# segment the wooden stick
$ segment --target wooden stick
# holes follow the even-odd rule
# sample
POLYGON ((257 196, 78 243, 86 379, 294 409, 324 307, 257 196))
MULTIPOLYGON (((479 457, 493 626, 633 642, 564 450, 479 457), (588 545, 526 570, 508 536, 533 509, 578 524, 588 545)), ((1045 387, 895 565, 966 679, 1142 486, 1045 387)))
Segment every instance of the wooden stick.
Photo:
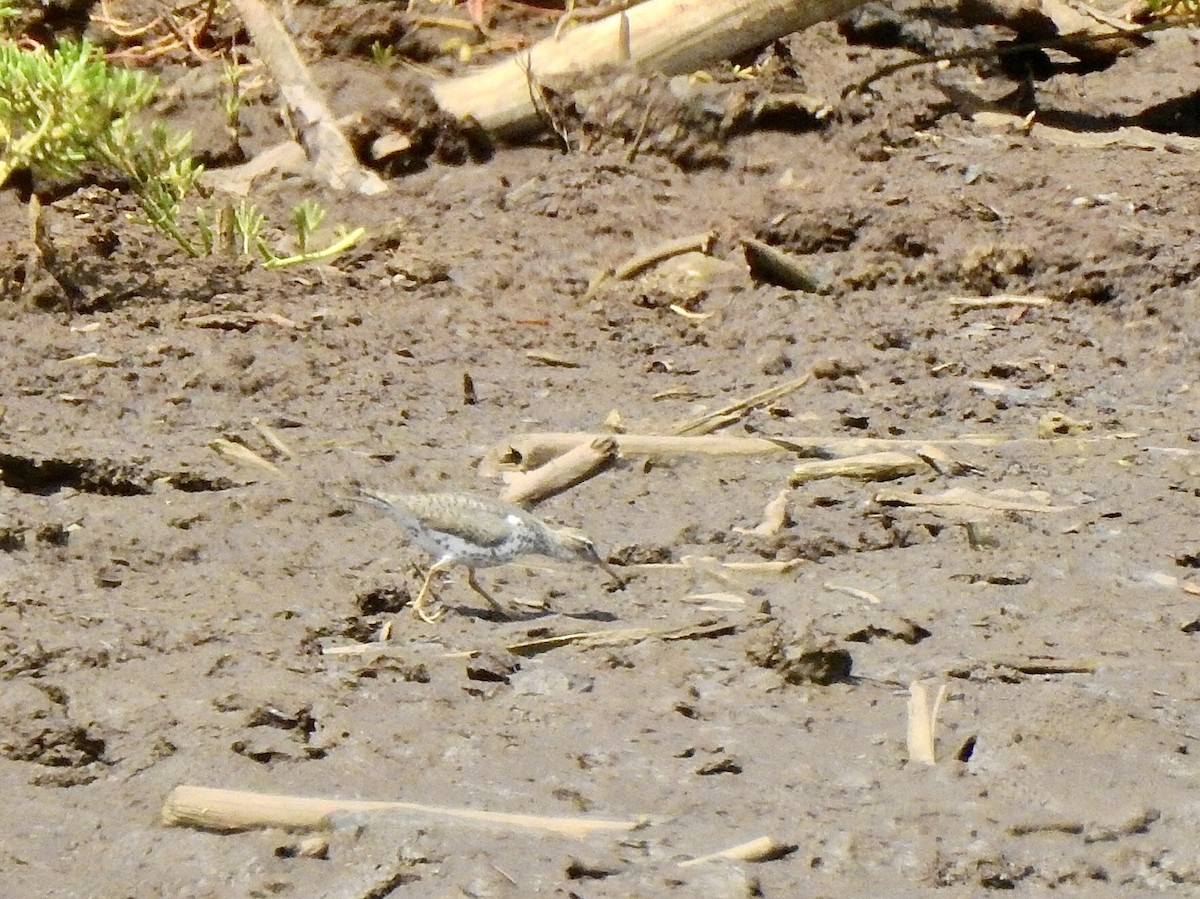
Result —
POLYGON ((780 843, 767 835, 720 851, 677 863, 679 868, 692 867, 716 860, 729 859, 754 862, 771 861, 789 854, 795 850, 797 846, 780 843))
POLYGON ((732 403, 694 419, 680 424, 672 432, 677 435, 697 435, 712 432, 716 423, 723 422, 730 416, 738 416, 749 410, 775 401, 803 387, 811 378, 811 373, 806 373, 798 379, 772 387, 732 403))
POLYGON ((338 126, 285 29, 261 0, 234 0, 234 4, 261 57, 277 83, 301 142, 312 165, 314 175, 335 189, 349 189, 367 195, 384 192, 388 187, 375 173, 359 165, 356 156, 338 126))
POLYGON ((578 484, 609 468, 617 457, 617 445, 611 436, 606 435, 582 443, 534 470, 510 475, 511 480, 501 496, 505 501, 530 508, 543 500, 578 484))
MULTIPOLYGON (((949 440, 890 440, 878 438, 787 437, 779 438, 712 436, 621 434, 611 435, 621 456, 644 456, 662 458, 685 455, 730 456, 750 456, 786 453, 819 458, 837 458, 874 451, 930 445, 971 445, 988 446, 1008 442, 1008 437, 967 437, 949 440)), ((483 464, 491 470, 525 470, 540 466, 584 442, 607 434, 541 432, 518 435, 488 450, 483 464)))
POLYGON ((861 4, 862 0, 647 0, 628 10, 543 40, 528 51, 472 74, 432 85, 435 99, 444 110, 461 119, 471 117, 486 130, 503 137, 514 137, 538 128, 540 121, 531 84, 551 84, 569 75, 621 64, 625 53, 638 71, 677 74, 691 72, 825 20, 836 18, 861 4), (622 41, 622 29, 627 29, 629 41, 622 41))
POLYGON ((584 432, 532 432, 515 436, 487 450, 482 465, 486 471, 525 470, 540 466, 580 444, 600 437, 611 436, 621 457, 642 456, 661 458, 685 455, 750 456, 786 453, 818 459, 843 458, 866 453, 894 450, 910 450, 920 455, 927 452, 928 447, 994 446, 1035 444, 1041 446, 1068 441, 1078 444, 1130 439, 1139 435, 1127 432, 1090 437, 1067 437, 1048 439, 1021 438, 1008 435, 970 435, 939 439, 895 439, 852 437, 751 437, 624 434, 609 435, 584 432))
POLYGON ((994 295, 983 297, 954 296, 946 298, 946 302, 954 307, 966 310, 1015 306, 1038 307, 1045 307, 1051 305, 1053 301, 1049 297, 1039 296, 1005 295, 994 295))
POLYGON ((709 231, 667 241, 632 257, 614 268, 612 276, 620 280, 627 280, 639 274, 654 265, 667 259, 690 252, 709 253, 716 236, 715 232, 709 231))
POLYGON ((806 460, 795 467, 788 481, 794 487, 811 481, 839 477, 870 481, 892 480, 913 475, 927 470, 931 467, 918 456, 907 453, 889 451, 864 454, 836 459, 818 460, 806 460))
POLYGON ((931 698, 931 685, 914 680, 910 685, 910 693, 907 705, 907 731, 906 742, 910 760, 931 766, 936 764, 936 729, 938 717, 948 688, 944 683, 938 685, 931 698))
POLYGON ((221 832, 233 832, 258 828, 279 828, 295 830, 325 829, 330 827, 330 817, 338 813, 399 811, 458 822, 547 831, 575 838, 583 838, 595 833, 631 831, 641 826, 644 822, 513 814, 430 806, 407 802, 344 800, 270 794, 182 785, 172 790, 165 801, 161 814, 163 824, 193 827, 221 832))

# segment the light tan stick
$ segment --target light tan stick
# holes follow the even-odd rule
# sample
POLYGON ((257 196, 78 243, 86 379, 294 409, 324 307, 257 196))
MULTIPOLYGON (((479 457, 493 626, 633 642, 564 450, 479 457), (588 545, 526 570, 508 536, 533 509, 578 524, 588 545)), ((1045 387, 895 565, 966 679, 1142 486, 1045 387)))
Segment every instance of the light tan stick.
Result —
POLYGON ((211 449, 223 456, 243 464, 259 467, 274 474, 282 474, 281 470, 271 462, 244 445, 224 438, 218 438, 208 443, 211 449))
POLYGON ((947 691, 946 684, 939 684, 931 699, 931 686, 915 680, 910 686, 910 693, 907 705, 908 716, 907 727, 907 747, 910 760, 928 765, 936 765, 936 729, 939 713, 947 691))
POLYGON ((794 559, 785 561, 767 560, 749 562, 735 561, 722 561, 710 556, 685 555, 679 562, 659 563, 644 563, 623 566, 630 571, 688 571, 711 576, 723 583, 730 583, 734 580, 728 577, 725 572, 746 574, 757 576, 783 576, 804 564, 804 559, 794 559))
POLYGON ((731 635, 737 632, 737 625, 724 621, 710 621, 699 624, 666 629, 635 627, 547 636, 510 644, 506 647, 509 652, 519 656, 529 657, 568 645, 573 645, 582 648, 604 648, 633 645, 646 640, 659 640, 670 642, 687 640, 710 639, 731 635))
POLYGON ((869 592, 847 586, 827 582, 823 585, 824 589, 836 592, 840 592, 855 598, 863 600, 873 604, 877 604, 881 603, 881 599, 877 596, 869 592))
POLYGON ((974 491, 963 488, 953 488, 938 494, 927 494, 884 488, 875 493, 874 501, 883 504, 911 506, 936 510, 940 509, 950 513, 997 513, 1020 512, 1049 514, 1069 510, 1074 506, 1057 506, 1049 503, 1050 495, 1043 491, 1021 491, 1010 489, 995 490, 986 492, 974 491))
POLYGON ((966 310, 977 309, 1015 306, 1044 307, 1051 305, 1053 301, 1049 298, 1043 296, 993 295, 984 297, 955 296, 946 298, 946 302, 957 308, 966 310))
POLYGON ((797 847, 781 843, 768 836, 760 838, 717 852, 680 862, 677 867, 685 868, 699 865, 716 860, 723 859, 757 862, 775 860, 794 851, 797 847))
POLYGON ((715 237, 715 232, 710 231, 670 240, 630 258, 613 269, 613 277, 622 280, 631 278, 654 265, 672 257, 691 252, 709 253, 715 237))
POLYGON ((880 481, 897 479, 929 470, 929 465, 919 457, 908 453, 894 452, 878 452, 836 459, 805 461, 795 467, 789 479, 791 486, 797 486, 811 481, 839 477, 870 481, 880 481))
POLYGON ((1045 141, 1056 145, 1097 149, 1113 146, 1195 155, 1200 152, 1200 138, 1186 135, 1159 132, 1136 126, 1121 126, 1114 130, 1096 131, 1077 131, 1045 125, 1011 114, 983 110, 970 115, 971 121, 988 128, 1027 134, 1035 141, 1045 141))
POLYGON ((540 122, 530 82, 551 84, 567 75, 622 63, 623 52, 622 27, 628 27, 628 52, 632 66, 641 71, 677 74, 694 71, 824 20, 835 18, 860 5, 863 0, 648 0, 626 11, 568 31, 558 39, 550 36, 527 51, 474 74, 433 84, 433 95, 442 108, 460 119, 472 117, 486 130, 502 136, 515 136, 539 128, 540 122))
MULTIPOLYGON (((1091 437, 1066 437, 1049 440, 1013 437, 1009 435, 970 435, 940 439, 907 439, 815 437, 749 437, 628 434, 611 435, 621 456, 646 456, 654 458, 666 458, 683 455, 750 456, 786 453, 821 459, 842 458, 867 453, 894 450, 911 450, 919 455, 927 453, 928 447, 1045 445, 1069 441, 1080 445, 1108 440, 1126 440, 1139 435, 1125 432, 1091 437)), ((534 432, 515 436, 487 450, 482 464, 490 471, 525 470, 539 466, 584 442, 607 435, 582 432, 534 432)))
POLYGON ((541 501, 578 484, 592 477, 611 466, 617 455, 616 442, 608 435, 582 443, 533 471, 514 474, 500 497, 508 502, 531 508, 541 501))
POLYGON ((460 822, 553 832, 564 836, 583 838, 594 833, 631 831, 643 822, 513 814, 430 806, 406 802, 343 800, 269 794, 182 785, 172 790, 165 801, 161 814, 163 824, 195 827, 212 831, 231 832, 259 828, 279 828, 297 830, 327 829, 330 825, 330 816, 341 813, 396 811, 460 822))
POLYGON ((252 418, 251 423, 255 427, 266 442, 272 446, 275 450, 288 459, 294 458, 294 454, 290 448, 282 439, 274 429, 262 422, 257 418, 252 418))
POLYGON ((785 384, 778 385, 737 401, 692 420, 679 424, 672 432, 677 435, 696 435, 710 433, 716 424, 723 423, 730 416, 736 416, 746 411, 775 401, 803 387, 811 379, 811 373, 806 373, 801 377, 785 384))
POLYGON ((354 153, 338 126, 285 29, 261 0, 234 0, 234 4, 255 45, 279 87, 292 121, 312 166, 314 175, 335 189, 348 189, 367 195, 384 192, 388 187, 374 172, 360 166, 354 153))
MULTIPOLYGON (((612 436, 621 455, 639 455, 655 457, 666 457, 691 454, 704 455, 758 455, 787 452, 787 448, 761 438, 747 437, 700 437, 621 434, 612 436)), ((494 466, 496 470, 510 469, 525 470, 538 467, 580 444, 605 435, 582 433, 538 433, 520 435, 490 449, 485 456, 483 465, 494 466)))

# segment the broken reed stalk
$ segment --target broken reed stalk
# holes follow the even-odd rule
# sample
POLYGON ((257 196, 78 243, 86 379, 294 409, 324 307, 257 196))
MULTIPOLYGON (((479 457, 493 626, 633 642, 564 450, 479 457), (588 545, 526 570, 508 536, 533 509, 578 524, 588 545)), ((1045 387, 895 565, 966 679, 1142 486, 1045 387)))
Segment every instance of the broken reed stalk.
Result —
POLYGON ((787 453, 820 459, 841 458, 865 453, 932 446, 989 446, 1023 441, 1009 436, 980 436, 927 440, 913 440, 873 438, 805 437, 751 437, 632 434, 609 435, 581 432, 536 432, 517 435, 487 450, 482 468, 487 471, 524 470, 538 467, 579 445, 603 436, 611 436, 622 456, 645 456, 653 458, 667 458, 690 455, 729 456, 755 456, 787 453))
POLYGON ((918 456, 899 452, 879 452, 826 460, 808 460, 796 465, 788 481, 794 487, 811 481, 839 477, 870 481, 892 480, 917 474, 930 469, 929 465, 918 456))
POLYGON ((368 196, 388 190, 386 184, 373 172, 359 165, 354 152, 338 126, 285 29, 262 0, 234 0, 234 4, 259 53, 279 88, 288 110, 289 117, 299 136, 315 176, 335 189, 349 189, 368 196))
POLYGON ((715 860, 728 859, 753 862, 771 861, 787 855, 796 850, 796 846, 782 843, 767 835, 720 851, 680 862, 677 867, 686 868, 708 863, 715 860))
POLYGON ((671 258, 691 252, 710 253, 717 233, 711 231, 671 239, 636 255, 628 259, 614 268, 611 275, 619 280, 628 280, 657 264, 671 258))
POLYGON ((610 467, 617 457, 616 442, 609 436, 603 436, 580 444, 562 455, 531 471, 511 475, 511 480, 501 495, 502 500, 530 509, 544 499, 577 485, 610 467))
POLYGON ((182 785, 172 790, 165 800, 161 815, 163 824, 192 827, 221 832, 234 832, 260 828, 279 828, 291 830, 329 829, 332 815, 360 812, 401 812, 454 822, 546 831, 569 837, 583 838, 595 833, 632 831, 643 822, 513 814, 430 806, 407 802, 344 800, 270 794, 182 785))
POLYGON ((542 123, 535 99, 538 84, 553 84, 564 76, 601 69, 605 66, 627 64, 639 71, 681 74, 695 71, 816 23, 837 17, 860 5, 864 0, 647 0, 632 8, 539 42, 529 50, 470 75, 436 83, 431 88, 440 108, 461 119, 471 117, 486 130, 500 137, 515 137, 540 127, 542 123))
POLYGON ((795 380, 769 388, 753 395, 734 402, 699 417, 682 423, 675 428, 673 433, 678 436, 688 435, 693 436, 710 433, 717 426, 731 416, 740 416, 750 410, 774 402, 806 385, 812 377, 810 372, 795 380))
POLYGON ((936 730, 938 717, 947 692, 946 684, 939 684, 931 697, 931 686, 915 680, 910 686, 910 693, 907 705, 908 714, 906 743, 910 760, 932 766, 936 764, 936 730))

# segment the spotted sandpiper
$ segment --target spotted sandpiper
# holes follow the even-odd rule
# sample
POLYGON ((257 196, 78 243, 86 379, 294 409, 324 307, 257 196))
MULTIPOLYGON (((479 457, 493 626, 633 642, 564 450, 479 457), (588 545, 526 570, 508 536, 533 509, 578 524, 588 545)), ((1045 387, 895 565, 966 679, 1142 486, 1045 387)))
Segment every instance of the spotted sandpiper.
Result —
POLYGON ((624 581, 597 553, 591 540, 579 530, 552 526, 514 505, 495 499, 462 493, 389 494, 360 489, 352 500, 380 508, 398 521, 415 543, 436 558, 424 580, 413 606, 415 612, 421 619, 431 623, 439 619, 444 612, 429 613, 424 607, 434 575, 454 565, 466 567, 468 584, 488 602, 492 609, 507 618, 508 614, 500 603, 477 583, 473 569, 507 564, 524 555, 538 554, 565 561, 584 561, 601 568, 623 587, 624 581))

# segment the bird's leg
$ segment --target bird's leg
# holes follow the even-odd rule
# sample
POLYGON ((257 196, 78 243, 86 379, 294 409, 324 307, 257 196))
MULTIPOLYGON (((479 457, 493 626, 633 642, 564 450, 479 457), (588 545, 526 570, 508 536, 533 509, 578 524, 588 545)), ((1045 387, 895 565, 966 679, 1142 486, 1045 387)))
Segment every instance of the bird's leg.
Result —
POLYGON ((425 611, 424 603, 430 591, 431 582, 434 576, 448 566, 444 560, 440 560, 431 566, 418 593, 417 597, 413 604, 413 611, 420 619, 428 623, 436 623, 445 613, 444 609, 431 613, 425 611))
POLYGON ((511 617, 507 609, 503 606, 487 591, 475 580, 474 569, 468 567, 468 583, 471 588, 485 599, 494 611, 505 618, 511 617))

